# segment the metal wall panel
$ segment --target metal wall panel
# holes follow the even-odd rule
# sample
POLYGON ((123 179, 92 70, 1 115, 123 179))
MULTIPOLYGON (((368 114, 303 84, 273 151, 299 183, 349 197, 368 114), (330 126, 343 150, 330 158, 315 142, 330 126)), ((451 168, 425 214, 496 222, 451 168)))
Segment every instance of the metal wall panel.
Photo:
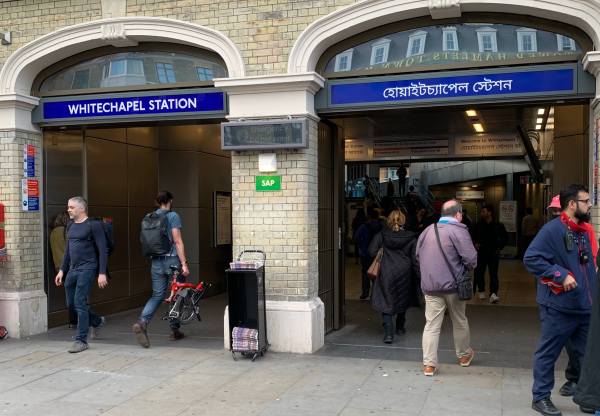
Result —
POLYGON ((134 295, 151 292, 152 288, 151 277, 151 270, 149 266, 148 267, 134 268, 130 269, 131 294, 134 295))
POLYGON ((86 137, 86 156, 88 200, 90 204, 106 206, 127 206, 127 158, 126 145, 120 143, 99 139, 86 137))
POLYGON ((90 298, 90 304, 93 304, 102 302, 113 301, 120 298, 125 298, 129 296, 129 270, 123 270, 111 273, 111 278, 107 287, 103 289, 99 288, 95 278, 90 298))
POLYGON ((54 204, 66 207, 68 199, 73 196, 82 195, 83 191, 83 137, 81 131, 67 131, 63 132, 44 132, 45 174, 45 203, 52 205, 54 204))
POLYGON ((113 232, 113 236, 115 244, 115 248, 114 252, 109 258, 109 269, 111 273, 129 269, 129 240, 128 207, 114 207, 91 205, 89 207, 89 215, 92 217, 107 217, 112 219, 113 232))
POLYGON ((176 211, 180 207, 198 207, 198 201, 199 163, 196 152, 159 150, 159 188, 169 190, 174 196, 174 200, 173 205, 176 211))
POLYGON ((126 128, 102 128, 100 129, 85 129, 85 137, 91 137, 126 143, 126 128))
POLYGON ((158 128, 154 127, 133 127, 127 129, 127 143, 145 147, 158 148, 158 128))
POLYGON ((147 206, 153 202, 156 196, 158 188, 158 152, 154 149, 130 145, 127 145, 127 168, 128 190, 128 196, 129 206, 147 206))
POLYGON ((141 222, 145 214, 149 213, 155 209, 155 207, 149 205, 145 207, 129 207, 129 259, 131 268, 149 267, 150 261, 142 256, 141 247, 139 239, 141 227, 141 222))

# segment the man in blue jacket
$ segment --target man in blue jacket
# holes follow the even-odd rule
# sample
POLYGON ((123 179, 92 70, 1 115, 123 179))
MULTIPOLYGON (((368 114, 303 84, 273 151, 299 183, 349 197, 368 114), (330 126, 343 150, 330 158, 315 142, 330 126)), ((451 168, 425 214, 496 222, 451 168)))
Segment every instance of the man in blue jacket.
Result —
POLYGON ((527 268, 537 279, 537 299, 541 322, 541 338, 534 359, 533 375, 534 379, 532 408, 544 415, 561 415, 560 411, 555 407, 550 398, 554 383, 554 371, 555 363, 566 343, 570 340, 573 348, 574 358, 582 361, 587 338, 592 304, 592 295, 596 289, 595 267, 587 230, 584 223, 588 222, 591 203, 587 188, 582 185, 572 184, 560 193, 561 215, 545 225, 531 243, 524 256, 524 263, 527 268))

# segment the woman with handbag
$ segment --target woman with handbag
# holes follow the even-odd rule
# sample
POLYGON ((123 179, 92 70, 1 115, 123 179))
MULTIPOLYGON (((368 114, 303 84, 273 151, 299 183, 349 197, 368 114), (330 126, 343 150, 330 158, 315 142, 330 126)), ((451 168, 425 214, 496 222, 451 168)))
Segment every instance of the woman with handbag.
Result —
POLYGON ((412 285, 418 280, 419 272, 419 267, 415 257, 415 250, 417 234, 404 229, 406 218, 400 210, 393 210, 387 218, 387 226, 373 238, 369 247, 369 255, 376 259, 370 269, 371 278, 375 277, 371 298, 372 308, 382 314, 384 331, 383 343, 389 344, 393 342, 394 333, 393 316, 396 315, 396 331, 398 335, 405 333, 405 314, 411 303, 412 285))

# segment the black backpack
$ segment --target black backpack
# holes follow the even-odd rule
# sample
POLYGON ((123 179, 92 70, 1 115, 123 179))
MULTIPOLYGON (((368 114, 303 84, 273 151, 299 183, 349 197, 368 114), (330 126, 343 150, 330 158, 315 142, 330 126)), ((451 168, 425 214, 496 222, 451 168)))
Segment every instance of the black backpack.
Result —
MULTIPOLYGON (((105 236, 107 247, 107 255, 110 256, 113 254, 115 247, 113 228, 112 221, 101 217, 88 217, 88 221, 90 229, 88 240, 94 241, 93 237, 92 226, 91 222, 96 221, 100 223, 105 236)), ((66 228, 65 235, 67 236, 70 228, 74 221, 69 221, 66 228)))
POLYGON ((142 252, 143 256, 147 257, 162 256, 170 254, 172 247, 172 243, 168 236, 168 223, 167 212, 158 212, 154 211, 145 215, 141 223, 140 240, 142 252))

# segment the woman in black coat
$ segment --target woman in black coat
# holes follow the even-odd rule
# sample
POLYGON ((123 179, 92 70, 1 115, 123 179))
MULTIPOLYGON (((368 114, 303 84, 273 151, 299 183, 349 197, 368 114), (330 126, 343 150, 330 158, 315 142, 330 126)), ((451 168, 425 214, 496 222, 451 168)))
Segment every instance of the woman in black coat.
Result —
MULTIPOLYGON (((596 293, 594 298, 585 354, 582 362, 580 374, 573 400, 580 405, 580 410, 585 413, 592 413, 600 411, 600 287, 596 293)), ((600 262, 600 254, 597 261, 600 262)))
POLYGON ((404 230, 405 218, 404 214, 398 210, 393 210, 387 218, 387 226, 373 238, 368 249, 371 257, 375 257, 379 249, 383 247, 383 255, 379 275, 374 283, 371 299, 373 309, 381 313, 383 318, 384 336, 383 343, 393 343, 393 315, 397 315, 396 320, 396 334, 404 334, 405 314, 412 301, 412 286, 418 281, 419 273, 419 267, 415 257, 415 249, 417 237, 416 233, 404 230))

